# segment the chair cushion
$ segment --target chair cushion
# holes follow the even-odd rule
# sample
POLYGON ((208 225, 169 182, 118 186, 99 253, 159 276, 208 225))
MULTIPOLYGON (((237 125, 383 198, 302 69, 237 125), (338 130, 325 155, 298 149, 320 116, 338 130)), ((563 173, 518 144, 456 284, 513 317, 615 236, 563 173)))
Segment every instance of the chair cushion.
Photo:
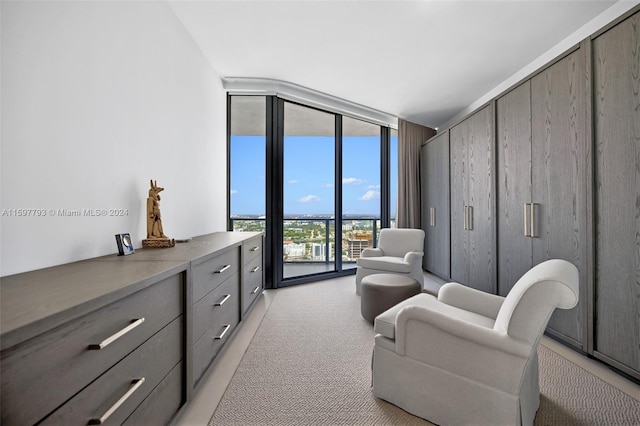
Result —
POLYGON ((407 252, 422 252, 424 248, 424 231, 420 229, 394 228, 386 228, 381 230, 377 246, 383 251, 385 256, 403 257, 407 252))
POLYGON ((490 318, 464 310, 451 306, 441 302, 435 297, 429 294, 421 293, 403 301, 377 316, 374 323, 374 331, 390 339, 395 339, 395 323, 396 317, 400 310, 407 306, 414 305, 422 306, 465 321, 489 328, 493 328, 495 321, 490 318))
POLYGON ((407 273, 411 273, 411 265, 403 260, 401 257, 385 256, 379 256, 381 257, 359 258, 356 265, 366 268, 386 271, 390 272, 407 273))

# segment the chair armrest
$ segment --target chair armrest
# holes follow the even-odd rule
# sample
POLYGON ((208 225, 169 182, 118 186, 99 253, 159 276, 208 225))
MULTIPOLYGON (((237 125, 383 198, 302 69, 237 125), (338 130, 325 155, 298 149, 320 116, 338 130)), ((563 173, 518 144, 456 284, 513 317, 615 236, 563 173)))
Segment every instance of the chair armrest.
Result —
MULTIPOLYGON (((438 331, 428 331, 429 334, 436 334, 464 340, 486 348, 494 349, 518 357, 527 358, 531 351, 531 345, 516 340, 504 333, 463 320, 429 308, 417 305, 409 305, 400 310, 396 318, 396 353, 406 355, 407 331, 409 322, 413 321, 418 328, 427 329, 433 329, 438 331)), ((426 336, 421 334, 417 340, 430 341, 426 336)))
POLYGON ((534 346, 515 340, 504 333, 459 319, 423 306, 411 305, 402 309, 396 317, 395 352, 420 363, 497 388, 513 394, 517 393, 527 364, 536 349, 534 346))
POLYGON ((449 305, 487 317, 495 320, 504 301, 504 297, 491 294, 465 286, 459 283, 451 282, 443 285, 438 292, 438 300, 449 305))
POLYGON ((417 262, 421 263, 421 260, 425 253, 421 252, 407 252, 404 257, 404 261, 410 264, 417 262))
POLYGON ((379 248, 367 248, 363 249, 360 255, 360 257, 379 257, 384 255, 383 251, 379 248))

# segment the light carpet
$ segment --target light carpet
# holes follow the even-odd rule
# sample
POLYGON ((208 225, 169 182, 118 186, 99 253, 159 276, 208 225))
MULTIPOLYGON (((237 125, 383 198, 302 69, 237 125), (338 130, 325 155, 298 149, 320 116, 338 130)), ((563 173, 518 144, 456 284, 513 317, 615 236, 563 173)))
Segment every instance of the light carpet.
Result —
MULTIPOLYGON (((373 396, 371 389, 371 360, 374 334, 372 326, 360 316, 360 297, 355 295, 353 276, 276 290, 274 299, 208 425, 425 425, 429 423, 373 396)), ((640 402, 634 399, 545 347, 540 345, 539 356, 540 368, 541 404, 535 421, 535 425, 640 425, 640 402)))

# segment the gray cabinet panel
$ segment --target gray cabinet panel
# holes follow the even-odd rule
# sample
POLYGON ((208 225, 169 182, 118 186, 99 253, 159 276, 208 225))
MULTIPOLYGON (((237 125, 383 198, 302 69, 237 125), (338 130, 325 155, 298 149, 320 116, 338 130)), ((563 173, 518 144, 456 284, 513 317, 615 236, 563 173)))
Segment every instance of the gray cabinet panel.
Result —
POLYGON ((243 257, 243 261, 245 264, 250 261, 259 256, 262 257, 263 249, 263 236, 258 236, 247 241, 243 242, 242 249, 243 257))
POLYGON ((594 196, 596 205, 595 223, 596 231, 595 243, 596 247, 595 350, 631 369, 629 373, 639 377, 640 367, 640 146, 640 12, 596 38, 593 42, 596 183, 594 196))
POLYGON ((234 247, 221 254, 217 254, 213 257, 203 262, 193 266, 193 302, 195 303, 235 273, 239 271, 240 267, 240 252, 238 247, 234 247))
POLYGON ((450 130, 450 193, 451 201, 450 205, 451 211, 451 278, 455 281, 466 284, 468 280, 468 238, 464 223, 465 208, 468 197, 467 154, 468 122, 464 121, 450 130))
MULTIPOLYGON (((89 419, 98 419, 107 414, 111 407, 118 407, 108 418, 109 424, 121 424, 181 360, 182 352, 182 338, 183 322, 181 316, 161 330, 108 371, 93 382, 43 421, 41 425, 86 425, 89 419), (121 400, 123 396, 128 394, 128 398, 121 400), (117 402, 122 402, 122 406, 118 406, 117 402)), ((173 394, 174 403, 182 401, 179 394, 173 394)))
POLYGON ((217 354, 232 334, 239 322, 240 302, 236 299, 230 299, 230 306, 211 326, 207 331, 194 346, 193 355, 193 372, 194 380, 197 384, 217 354))
POLYGON ((423 217, 422 222, 425 233, 425 243, 423 263, 423 268, 446 279, 450 276, 450 236, 449 183, 449 135, 448 131, 433 138, 421 147, 422 165, 421 175, 423 192, 422 205, 422 211, 423 217))
POLYGON ((469 207, 468 214, 469 230, 468 234, 469 242, 469 285, 477 289, 489 292, 495 292, 495 274, 494 229, 495 225, 494 200, 493 115, 493 108, 487 106, 471 117, 468 151, 469 177, 469 207))
POLYGON ((172 370, 141 404, 131 416, 123 424, 126 426, 135 426, 164 425, 169 424, 170 420, 175 416, 183 402, 182 391, 183 374, 184 366, 182 360, 172 370))
POLYGON ((495 292, 494 212, 493 135, 493 107, 486 106, 450 130, 451 214, 451 276, 454 280, 484 291, 495 292))
POLYGON ((240 279, 239 274, 235 273, 222 284, 214 290, 194 304, 193 309, 193 313, 192 338, 193 342, 197 342, 213 323, 229 308, 233 309, 232 305, 238 305, 238 302, 233 303, 234 300, 240 300, 240 279))
POLYGON ((498 294, 506 296, 518 279, 532 267, 532 247, 531 238, 524 233, 529 233, 528 225, 530 210, 524 205, 531 202, 531 101, 530 82, 527 81, 497 100, 496 105, 497 131, 497 199, 498 255, 498 294))
POLYGON ((552 258, 564 259, 576 265, 580 272, 580 304, 571 310, 556 310, 549 323, 549 328, 577 342, 583 342, 586 302, 586 210, 586 140, 584 132, 584 58, 582 50, 576 50, 531 79, 532 146, 532 198, 534 214, 533 226, 533 265, 552 258))
POLYGON ((242 312, 245 313, 261 293, 263 288, 263 267, 262 258, 258 257, 253 259, 243 267, 243 273, 244 279, 242 293, 242 312))

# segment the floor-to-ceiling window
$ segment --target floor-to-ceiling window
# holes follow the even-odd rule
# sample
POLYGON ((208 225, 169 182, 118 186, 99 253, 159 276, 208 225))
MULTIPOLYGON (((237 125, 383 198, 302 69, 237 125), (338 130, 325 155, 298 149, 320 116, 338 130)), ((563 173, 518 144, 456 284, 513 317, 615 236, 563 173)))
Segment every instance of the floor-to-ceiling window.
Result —
POLYGON ((229 230, 244 231, 262 230, 266 233, 265 264, 267 287, 279 287, 335 275, 353 273, 355 262, 364 248, 375 246, 379 229, 389 226, 395 215, 395 205, 391 206, 390 200, 398 190, 392 187, 397 174, 397 132, 390 128, 344 115, 284 100, 275 96, 259 96, 229 95, 229 230))
POLYGON ((287 279, 336 270, 335 257, 335 186, 336 146, 335 115, 289 102, 284 102, 283 175, 283 220, 282 224, 283 262, 283 279, 287 279))
POLYGON ((378 232, 377 231, 381 226, 381 169, 380 165, 381 151, 381 126, 348 117, 342 117, 342 124, 342 259, 343 269, 355 268, 362 249, 374 247, 378 232))
POLYGON ((266 225, 266 118, 266 96, 230 96, 228 100, 229 116, 229 151, 228 160, 229 182, 229 229, 236 231, 266 231, 266 225))

